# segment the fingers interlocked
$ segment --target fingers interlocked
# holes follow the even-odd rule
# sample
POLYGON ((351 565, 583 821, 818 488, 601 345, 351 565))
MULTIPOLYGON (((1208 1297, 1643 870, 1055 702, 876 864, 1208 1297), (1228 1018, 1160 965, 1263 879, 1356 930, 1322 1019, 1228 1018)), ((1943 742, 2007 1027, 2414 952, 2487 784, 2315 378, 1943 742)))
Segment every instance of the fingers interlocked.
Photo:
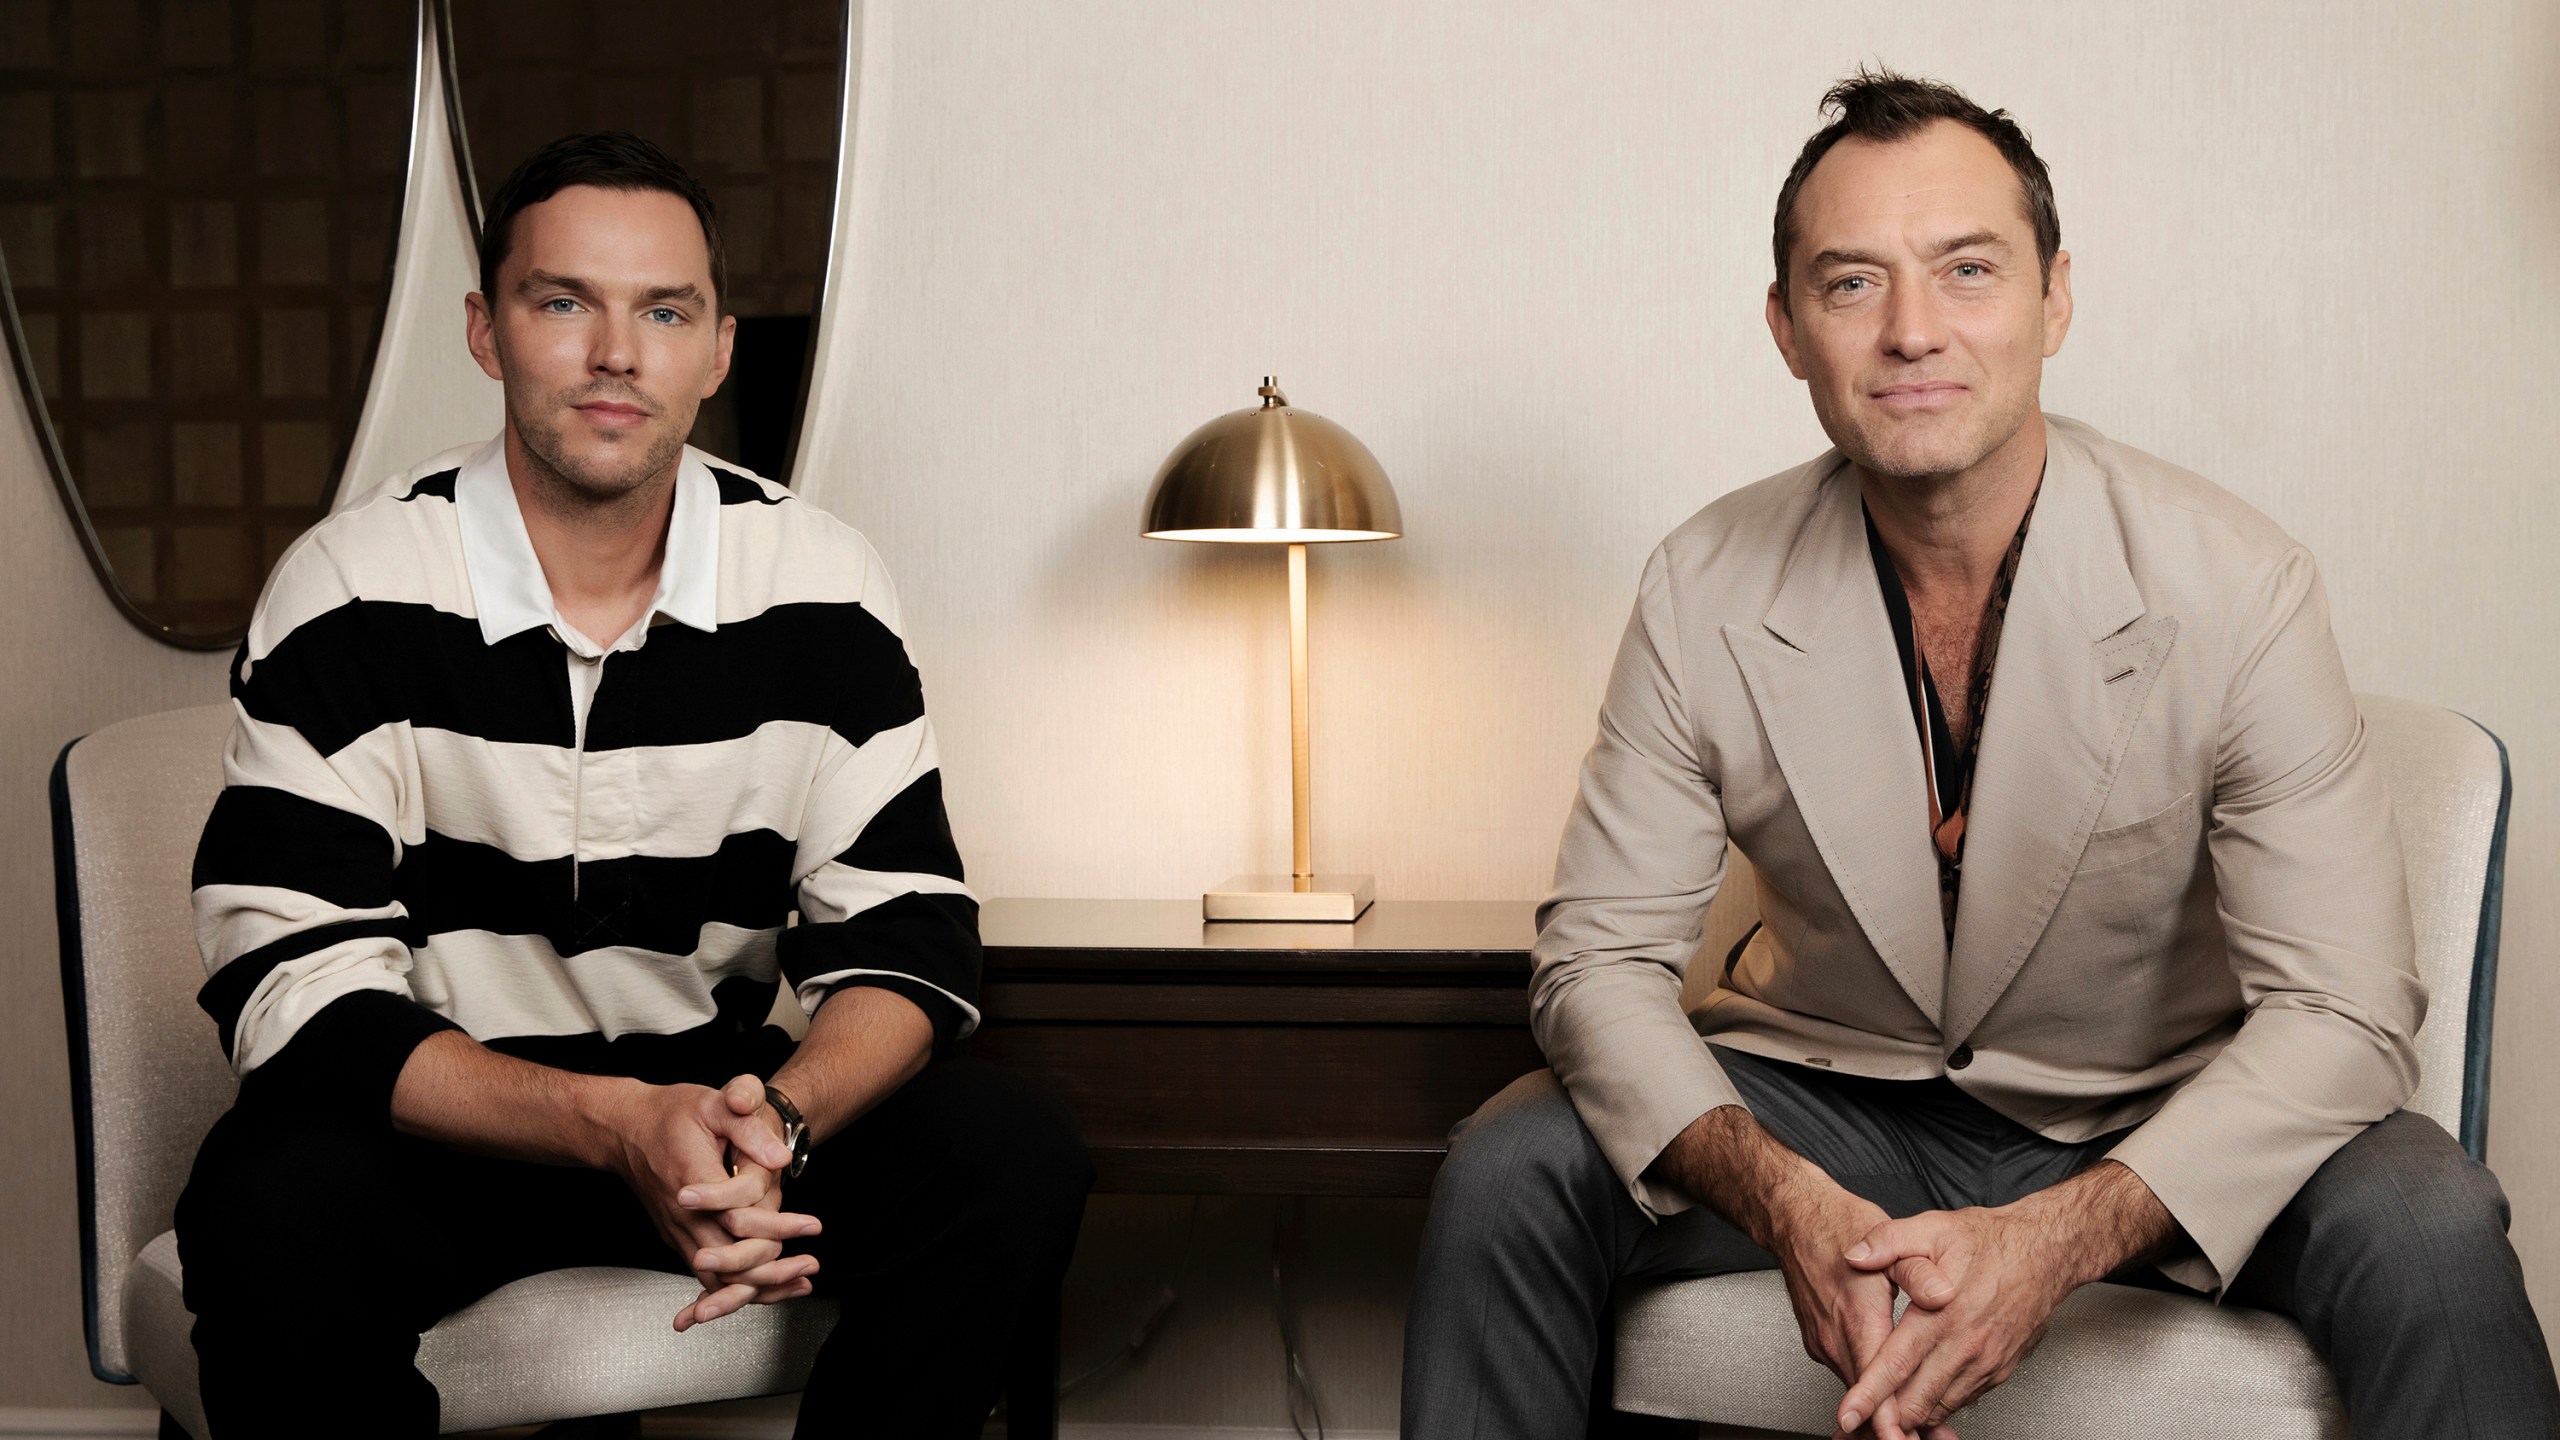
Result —
POLYGON ((821 1227, 815 1216, 780 1211, 780 1174, 792 1158, 765 1106, 762 1081, 744 1074, 723 1087, 705 1118, 710 1129, 728 1143, 730 1175, 688 1183, 676 1197, 678 1204, 696 1213, 687 1261, 703 1291, 675 1319, 679 1332, 754 1304, 767 1304, 811 1294, 819 1262, 814 1256, 785 1254, 785 1243, 819 1234, 821 1227))
POLYGON ((2025 1254, 1996 1211, 1933 1212, 1879 1225, 1848 1250, 1845 1258, 1856 1271, 1889 1276, 1913 1303, 1863 1367, 1841 1402, 1837 1418, 1842 1434, 1856 1433, 1863 1422, 1879 1440, 1954 1440, 1948 1418, 2008 1379, 2041 1338, 2053 1307, 2070 1286, 2053 1284, 2044 1264, 2025 1254))

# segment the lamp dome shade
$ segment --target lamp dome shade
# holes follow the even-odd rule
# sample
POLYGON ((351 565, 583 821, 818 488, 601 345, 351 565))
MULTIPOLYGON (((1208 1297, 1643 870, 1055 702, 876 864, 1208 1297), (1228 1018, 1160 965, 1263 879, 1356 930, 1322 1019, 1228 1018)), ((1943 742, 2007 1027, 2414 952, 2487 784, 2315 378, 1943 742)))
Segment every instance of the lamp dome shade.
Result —
POLYGON ((1264 405, 1225 414, 1199 427, 1179 444, 1158 470, 1146 503, 1142 533, 1150 538, 1239 543, 1313 543, 1397 538, 1402 531, 1400 510, 1390 482, 1372 454, 1345 429, 1320 415, 1290 406, 1273 381, 1265 379, 1264 405))

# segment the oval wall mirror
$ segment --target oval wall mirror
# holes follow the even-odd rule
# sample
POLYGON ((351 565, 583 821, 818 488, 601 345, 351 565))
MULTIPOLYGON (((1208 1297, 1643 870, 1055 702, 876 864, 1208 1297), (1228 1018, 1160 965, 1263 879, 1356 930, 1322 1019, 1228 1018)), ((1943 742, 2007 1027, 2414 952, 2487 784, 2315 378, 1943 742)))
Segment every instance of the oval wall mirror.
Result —
POLYGON ((721 222, 731 280, 725 310, 739 318, 730 376, 697 417, 691 443, 775 481, 789 482, 833 221, 848 25, 844 0, 665 0, 644 4, 567 0, 448 0, 453 71, 470 174, 482 205, 522 159, 556 137, 582 131, 625 129, 659 144, 710 189, 721 222))
POLYGON ((0 300, 15 368, 95 567, 120 606, 149 632, 178 644, 215 649, 238 640, 275 558, 326 509, 363 404, 399 220, 420 20, 416 7, 379 0, 16 0, 0 5, 0 300))

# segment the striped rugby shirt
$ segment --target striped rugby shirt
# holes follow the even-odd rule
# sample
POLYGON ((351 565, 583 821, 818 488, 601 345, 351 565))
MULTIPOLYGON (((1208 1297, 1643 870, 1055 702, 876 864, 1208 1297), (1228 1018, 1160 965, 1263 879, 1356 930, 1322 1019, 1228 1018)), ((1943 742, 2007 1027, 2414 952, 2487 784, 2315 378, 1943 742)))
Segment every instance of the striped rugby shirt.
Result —
POLYGON ((602 650, 559 620, 495 441, 434 459, 310 530, 279 563, 235 661, 225 780, 194 861, 193 904, 208 980, 199 997, 241 1075, 282 1057, 381 1106, 414 1044, 451 1026, 499 1049, 575 1069, 637 1074, 665 1068, 697 1041, 760 1026, 787 975, 805 1011, 844 985, 884 987, 920 1005, 943 1045, 973 1029, 980 958, 975 912, 942 804, 935 746, 883 563, 861 535, 792 493, 688 449, 679 468, 660 586, 648 617, 602 650))

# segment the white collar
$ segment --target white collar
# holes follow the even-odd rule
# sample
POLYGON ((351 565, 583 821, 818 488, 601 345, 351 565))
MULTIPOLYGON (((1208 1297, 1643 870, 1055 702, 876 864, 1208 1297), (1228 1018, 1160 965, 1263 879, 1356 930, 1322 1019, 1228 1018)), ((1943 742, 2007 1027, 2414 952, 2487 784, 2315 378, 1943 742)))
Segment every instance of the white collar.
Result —
MULTIPOLYGON (((463 558, 485 644, 492 645, 528 629, 552 626, 565 643, 574 644, 575 630, 562 621, 525 527, 507 469, 502 435, 488 442, 463 465, 453 490, 463 558)), ((718 487, 699 453, 687 446, 679 465, 668 536, 652 613, 706 632, 717 629, 718 487)))

